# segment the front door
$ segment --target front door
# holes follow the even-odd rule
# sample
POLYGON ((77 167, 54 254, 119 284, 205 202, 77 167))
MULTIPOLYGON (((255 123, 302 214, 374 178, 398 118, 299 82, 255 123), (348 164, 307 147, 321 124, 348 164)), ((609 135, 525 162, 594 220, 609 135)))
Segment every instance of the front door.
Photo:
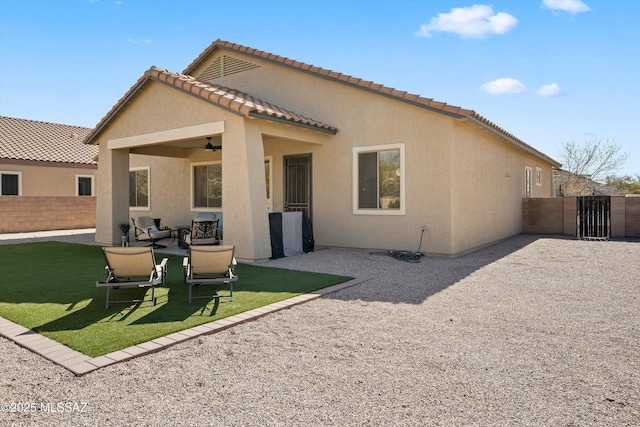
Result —
POLYGON ((311 219, 311 154, 303 154, 305 155, 284 156, 284 182, 285 186, 284 209, 285 212, 295 212, 300 211, 311 219))

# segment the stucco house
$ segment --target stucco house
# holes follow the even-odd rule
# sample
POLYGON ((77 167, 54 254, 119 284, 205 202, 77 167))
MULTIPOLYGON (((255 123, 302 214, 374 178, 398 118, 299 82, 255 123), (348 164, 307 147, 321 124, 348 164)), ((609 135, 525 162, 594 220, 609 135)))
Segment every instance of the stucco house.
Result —
POLYGON ((162 225, 188 224, 199 211, 216 212, 224 218, 224 242, 236 244, 239 259, 256 262, 271 257, 268 213, 303 210, 312 220, 316 246, 416 250, 422 228, 427 227, 421 250, 429 254, 456 255, 522 232, 522 197, 553 197, 552 169, 560 164, 472 110, 465 109, 227 41, 216 40, 180 73, 155 67, 149 68, 87 136, 85 143, 99 145, 98 207, 96 241, 106 245, 120 242, 118 224, 141 213, 162 219, 162 225))
POLYGON ((97 160, 98 147, 88 146, 82 143, 91 130, 85 127, 0 116, 0 232, 17 232, 94 227, 95 223, 97 160))

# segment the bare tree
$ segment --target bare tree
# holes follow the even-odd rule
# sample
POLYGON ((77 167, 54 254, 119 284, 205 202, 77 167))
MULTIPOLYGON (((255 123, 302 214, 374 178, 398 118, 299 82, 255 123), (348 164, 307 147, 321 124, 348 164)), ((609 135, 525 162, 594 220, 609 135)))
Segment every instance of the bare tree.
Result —
POLYGON ((593 193, 593 187, 596 182, 603 182, 606 177, 613 175, 623 167, 630 154, 629 152, 621 152, 621 146, 612 141, 599 139, 588 140, 583 144, 578 144, 574 141, 568 142, 563 142, 560 157, 563 163, 563 168, 566 173, 561 174, 561 182, 563 196, 589 195, 593 193))

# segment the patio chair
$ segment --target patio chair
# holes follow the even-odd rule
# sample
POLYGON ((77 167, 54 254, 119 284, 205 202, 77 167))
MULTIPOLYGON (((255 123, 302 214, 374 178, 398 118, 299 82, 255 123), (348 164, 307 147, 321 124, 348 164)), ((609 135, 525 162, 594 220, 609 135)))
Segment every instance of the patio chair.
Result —
POLYGON ((219 220, 206 217, 197 217, 192 220, 191 228, 187 236, 187 242, 190 246, 195 245, 214 245, 219 244, 218 235, 218 226, 219 220))
POLYGON ((144 287, 151 287, 151 305, 155 306, 155 287, 160 284, 164 284, 167 270, 168 258, 164 258, 159 265, 156 264, 154 252, 152 247, 104 247, 103 251, 107 266, 105 268, 108 272, 108 276, 105 282, 96 282, 97 287, 107 287, 106 300, 106 308, 109 307, 110 302, 118 303, 129 302, 141 302, 145 299, 137 300, 130 300, 110 301, 110 289, 144 287))
POLYGON ((213 295, 199 296, 197 297, 193 296, 193 286, 204 285, 229 285, 229 301, 233 301, 233 282, 239 280, 235 273, 235 267, 237 263, 234 256, 235 246, 207 245, 201 246, 194 246, 190 248, 189 256, 183 259, 184 275, 185 283, 189 285, 188 303, 192 303, 192 299, 201 298, 220 298, 217 292, 213 295))
POLYGON ((149 216, 140 216, 135 219, 132 217, 132 222, 134 226, 134 233, 136 241, 149 241, 152 243, 148 246, 155 248, 163 248, 167 246, 158 244, 157 242, 162 239, 171 237, 171 230, 161 230, 157 227, 153 218, 149 216))

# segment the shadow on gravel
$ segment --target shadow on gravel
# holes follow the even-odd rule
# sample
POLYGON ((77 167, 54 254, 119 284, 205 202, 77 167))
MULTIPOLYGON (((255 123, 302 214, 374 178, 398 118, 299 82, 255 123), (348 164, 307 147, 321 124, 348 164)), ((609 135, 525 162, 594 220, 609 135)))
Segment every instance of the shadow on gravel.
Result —
POLYGON ((426 256, 421 259, 420 263, 411 263, 402 261, 377 253, 368 253, 364 252, 356 257, 353 261, 358 263, 359 278, 365 275, 372 279, 342 291, 327 295, 323 298, 343 300, 357 300, 371 302, 385 302, 419 304, 429 297, 460 281, 479 269, 510 255, 533 243, 540 238, 564 238, 560 236, 518 235, 506 240, 459 257, 449 258, 426 256))

